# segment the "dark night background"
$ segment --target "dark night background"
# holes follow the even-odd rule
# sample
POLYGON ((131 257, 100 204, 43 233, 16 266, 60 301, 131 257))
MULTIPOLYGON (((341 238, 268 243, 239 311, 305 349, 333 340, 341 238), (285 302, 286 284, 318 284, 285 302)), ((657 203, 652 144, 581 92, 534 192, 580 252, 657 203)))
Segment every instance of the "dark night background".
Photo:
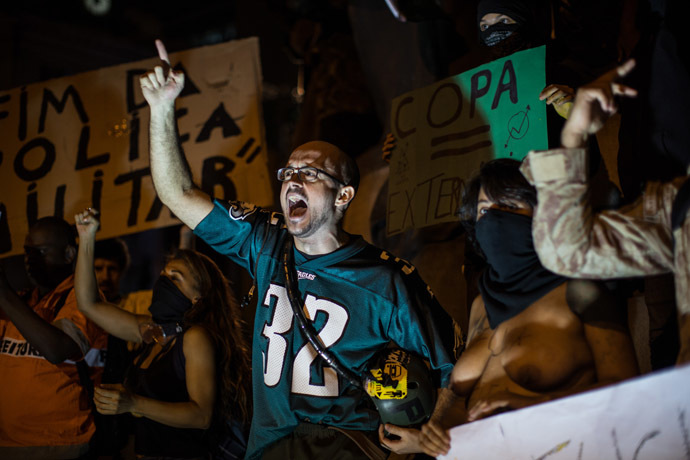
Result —
MULTIPOLYGON (((68 0, 60 1, 28 0, 20 2, 4 2, 0 8, 0 91, 19 86, 155 56, 154 39, 161 38, 171 52, 253 36, 259 36, 264 84, 263 100, 269 168, 280 167, 294 146, 315 138, 332 141, 357 158, 368 186, 362 188, 345 227, 415 263, 447 309, 465 327, 468 297, 461 271, 464 243, 459 225, 449 224, 408 232, 389 238, 384 236, 387 166, 381 159, 381 146, 388 129, 391 100, 398 95, 464 71, 490 60, 480 47, 476 29, 476 2, 472 0, 427 2, 419 0, 398 1, 402 4, 423 5, 424 21, 403 23, 395 19, 383 0, 210 0, 200 1, 68 0), (301 94, 297 85, 300 66, 304 72, 306 93, 301 94), (340 88, 345 97, 327 91, 328 87, 340 88), (318 102, 326 109, 314 110, 318 102)), ((602 2, 562 0, 536 0, 535 13, 540 42, 558 33, 560 50, 585 77, 594 76, 615 61, 621 1, 602 2)), ((122 285, 125 291, 149 288, 158 275, 166 252, 178 244, 178 227, 125 236, 132 253, 132 265, 122 285)), ((236 284, 239 297, 250 285, 249 277, 222 258, 216 258, 236 284)), ((26 286, 20 256, 4 261, 13 286, 26 286)))

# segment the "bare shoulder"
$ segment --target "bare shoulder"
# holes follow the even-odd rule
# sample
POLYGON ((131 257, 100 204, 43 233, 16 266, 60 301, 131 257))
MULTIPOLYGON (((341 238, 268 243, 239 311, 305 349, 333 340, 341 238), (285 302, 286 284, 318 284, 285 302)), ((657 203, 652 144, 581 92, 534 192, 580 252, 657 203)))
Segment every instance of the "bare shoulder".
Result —
POLYGON ((184 339, 183 350, 186 357, 190 354, 209 352, 213 353, 214 347, 211 338, 206 329, 200 326, 191 326, 184 334, 184 339))

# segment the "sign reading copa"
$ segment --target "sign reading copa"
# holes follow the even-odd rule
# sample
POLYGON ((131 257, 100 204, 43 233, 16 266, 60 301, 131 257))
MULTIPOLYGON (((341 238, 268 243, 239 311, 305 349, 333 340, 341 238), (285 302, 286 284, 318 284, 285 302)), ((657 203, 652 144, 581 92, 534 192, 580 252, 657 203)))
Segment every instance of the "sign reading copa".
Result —
MULTIPOLYGON (((153 188, 148 161, 148 107, 141 93, 139 77, 159 63, 158 57, 16 88, 0 95, 0 256, 22 253, 23 240, 29 227, 39 217, 55 215, 70 221, 75 213, 90 206, 101 210, 102 230, 98 236, 105 238, 179 223, 170 212, 165 212, 153 188)), ((272 205, 272 183, 266 164, 261 113, 261 73, 257 38, 252 38, 171 54, 172 67, 185 73, 185 87, 177 102, 176 111, 181 145, 185 152, 196 183, 206 192, 221 199, 234 199, 239 194, 245 200, 264 206, 272 205)))
POLYGON ((546 106, 538 97, 545 84, 545 46, 519 52, 398 97, 392 103, 391 124, 397 143, 391 160, 387 212, 387 234, 391 235, 405 230, 455 220, 465 181, 485 162, 491 159, 506 157, 521 160, 529 150, 547 148, 546 106))

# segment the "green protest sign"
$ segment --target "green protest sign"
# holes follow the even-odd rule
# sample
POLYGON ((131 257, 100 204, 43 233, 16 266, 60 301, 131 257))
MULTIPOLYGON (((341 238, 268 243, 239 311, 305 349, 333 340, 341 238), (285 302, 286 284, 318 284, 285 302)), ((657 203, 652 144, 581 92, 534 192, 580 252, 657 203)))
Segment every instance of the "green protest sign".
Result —
POLYGON ((416 228, 455 220, 465 181, 485 162, 494 158, 513 158, 520 160, 531 150, 547 149, 546 105, 538 97, 545 84, 545 46, 517 53, 397 97, 392 104, 392 131, 397 139, 390 166, 387 214, 387 235, 395 234, 409 228, 416 228))

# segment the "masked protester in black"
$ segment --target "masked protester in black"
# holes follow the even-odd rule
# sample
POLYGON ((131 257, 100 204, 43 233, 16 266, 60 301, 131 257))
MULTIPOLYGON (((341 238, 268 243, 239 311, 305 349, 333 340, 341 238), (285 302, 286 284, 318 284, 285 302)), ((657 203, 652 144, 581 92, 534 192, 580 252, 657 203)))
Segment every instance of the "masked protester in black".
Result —
POLYGON ((593 79, 594 75, 582 75, 582 71, 561 64, 561 52, 554 42, 547 40, 549 28, 545 22, 541 23, 537 17, 536 12, 546 7, 546 3, 538 0, 480 0, 477 6, 477 23, 480 42, 483 46, 489 61, 506 57, 514 53, 546 44, 546 58, 545 69, 547 85, 538 96, 554 109, 547 112, 547 124, 550 146, 555 147, 560 145, 560 134, 563 124, 563 120, 568 118, 575 92, 573 88, 593 79))
POLYGON ((534 22, 532 9, 530 2, 522 0, 513 1, 499 0, 481 0, 477 8, 477 21, 481 43, 486 46, 493 57, 497 59, 537 45, 538 41, 534 35, 534 22))
POLYGON ((218 268, 208 257, 191 250, 180 250, 170 257, 153 289, 152 303, 149 309, 151 317, 133 314, 99 299, 93 265, 93 248, 98 221, 92 209, 75 216, 80 243, 75 276, 75 290, 80 311, 113 335, 126 340, 145 344, 127 374, 124 384, 103 384, 95 390, 94 403, 101 414, 132 413, 135 417, 135 452, 139 457, 192 458, 208 458, 213 448, 211 441, 227 443, 224 447, 240 458, 244 451, 243 428, 250 420, 249 367, 249 352, 241 331, 237 306, 227 281, 218 268))
MULTIPOLYGON (((541 265, 533 246, 531 229, 532 213, 536 203, 536 192, 521 175, 518 161, 500 158, 484 164, 478 176, 468 183, 461 210, 461 217, 471 240, 486 263, 479 279, 479 295, 473 303, 470 315, 467 348, 454 367, 450 385, 458 405, 449 402, 448 407, 465 406, 465 422, 471 422, 509 410, 514 410, 623 380, 638 374, 637 362, 627 328, 625 310, 620 311, 602 286, 589 281, 572 281, 550 272, 541 265)), ((427 454, 434 456, 448 452, 450 439, 442 415, 422 427, 421 443, 427 454)))

